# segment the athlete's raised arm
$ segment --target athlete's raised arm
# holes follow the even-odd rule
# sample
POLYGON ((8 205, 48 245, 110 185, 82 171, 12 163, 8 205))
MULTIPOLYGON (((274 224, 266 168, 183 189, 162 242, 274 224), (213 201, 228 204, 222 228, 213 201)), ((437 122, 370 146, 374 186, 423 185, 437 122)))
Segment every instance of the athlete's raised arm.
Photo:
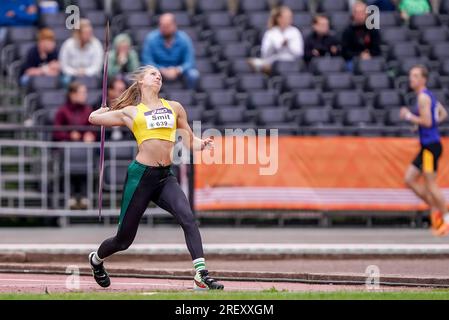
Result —
POLYGON ((181 132, 183 139, 187 139, 187 141, 184 140, 184 144, 189 148, 193 148, 195 150, 202 150, 208 146, 213 148, 214 143, 211 138, 202 139, 194 136, 193 132, 188 122, 187 115, 182 105, 178 102, 174 101, 170 101, 170 103, 175 109, 178 115, 177 122, 177 127, 181 132), (187 135, 187 137, 184 136, 187 135))
POLYGON ((124 126, 126 125, 125 121, 125 117, 128 117, 127 112, 130 107, 126 107, 122 109, 116 110, 112 110, 108 107, 103 107, 96 110, 91 113, 89 117, 89 122, 94 125, 107 126, 105 127, 120 126, 124 126))

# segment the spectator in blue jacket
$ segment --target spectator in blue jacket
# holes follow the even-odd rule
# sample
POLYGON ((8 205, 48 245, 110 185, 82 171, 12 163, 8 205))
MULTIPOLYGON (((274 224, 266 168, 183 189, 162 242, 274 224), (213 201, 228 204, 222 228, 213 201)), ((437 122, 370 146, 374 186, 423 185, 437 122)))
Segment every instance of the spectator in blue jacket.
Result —
POLYGON ((161 15, 159 22, 159 30, 152 31, 147 36, 144 42, 142 52, 142 65, 152 65, 158 68, 165 80, 173 81, 179 79, 182 75, 188 88, 195 88, 199 77, 199 73, 195 66, 195 57, 193 45, 191 40, 185 32, 177 30, 177 27, 174 15, 169 13, 161 15))
POLYGON ((21 26, 32 25, 36 24, 38 17, 38 9, 35 0, 0 0, 0 26, 21 26))

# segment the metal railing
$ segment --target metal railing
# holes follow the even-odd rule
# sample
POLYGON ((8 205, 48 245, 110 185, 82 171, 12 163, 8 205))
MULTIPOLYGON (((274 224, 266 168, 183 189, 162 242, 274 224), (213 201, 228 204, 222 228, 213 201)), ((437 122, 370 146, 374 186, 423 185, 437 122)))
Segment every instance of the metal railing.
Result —
MULTIPOLYGON (((99 142, 88 143, 80 142, 65 142, 0 139, 0 216, 44 216, 67 217, 86 217, 98 215, 98 208, 99 142), (71 180, 74 172, 85 174, 86 193, 88 201, 87 210, 73 210, 69 208, 68 201, 71 196, 71 180)), ((120 211, 121 191, 126 173, 127 167, 137 152, 137 144, 133 141, 106 141, 105 146, 105 182, 103 192, 103 207, 102 214, 106 216, 118 216, 120 211)), ((146 213, 159 214, 167 214, 165 210, 150 205, 146 213)), ((187 176, 181 174, 180 181, 181 186, 186 186, 187 176)), ((184 192, 189 193, 188 188, 183 188, 184 192)), ((180 169, 181 173, 186 171, 180 169)))

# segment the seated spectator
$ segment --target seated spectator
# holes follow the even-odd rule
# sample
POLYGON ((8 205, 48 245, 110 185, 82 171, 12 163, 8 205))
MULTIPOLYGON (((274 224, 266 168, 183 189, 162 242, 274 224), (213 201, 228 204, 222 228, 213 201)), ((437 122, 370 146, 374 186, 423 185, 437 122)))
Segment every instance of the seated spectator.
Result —
POLYGON ((21 68, 20 75, 21 76, 20 81, 21 85, 25 86, 29 81, 30 77, 37 76, 58 76, 60 73, 60 65, 58 59, 58 51, 56 45, 55 36, 52 30, 47 28, 44 28, 39 31, 37 38, 37 45, 30 49, 21 68))
MULTIPOLYGON (((115 99, 119 98, 122 93, 127 89, 127 85, 123 79, 122 77, 116 77, 109 81, 108 80, 107 99, 106 103, 109 107, 115 99)), ((113 127, 112 130, 111 139, 114 140, 121 140, 123 136, 122 132, 119 127, 113 127)), ((101 104, 101 98, 96 104, 96 106, 100 106, 101 104)))
POLYGON ((299 29, 292 25, 293 17, 292 11, 286 6, 282 6, 272 9, 268 24, 268 29, 263 36, 261 48, 261 58, 250 58, 249 61, 250 65, 257 71, 262 71, 269 74, 271 71, 272 64, 277 61, 293 61, 300 58, 304 55, 304 44, 302 35, 299 29))
POLYGON ((178 79, 182 76, 186 83, 187 87, 191 89, 195 88, 199 77, 199 73, 195 66, 195 57, 193 45, 189 36, 184 32, 177 29, 175 18, 173 14, 167 13, 160 16, 159 23, 159 30, 152 31, 147 36, 144 42, 142 52, 142 65, 152 65, 158 68, 163 76, 164 80, 174 81, 178 79))
POLYGON ((126 34, 123 33, 116 36, 113 43, 114 48, 109 54, 108 70, 108 74, 110 78, 112 78, 118 75, 123 74, 123 75, 134 71, 139 67, 138 55, 135 50, 131 48, 131 38, 126 34))
POLYGON ((24 26, 33 25, 37 23, 38 17, 38 9, 35 0, 2 0, 0 4, 0 26, 24 26))
POLYGON ((431 13, 431 8, 429 3, 428 0, 401 0, 399 5, 399 9, 401 13, 401 17, 405 20, 407 20, 413 15, 418 15, 427 14, 431 13))
POLYGON ((80 28, 74 31, 73 36, 64 42, 61 47, 59 55, 59 59, 64 77, 63 82, 66 84, 70 83, 73 77, 80 76, 100 76, 103 66, 103 56, 104 54, 102 44, 93 34, 93 30, 90 21, 86 19, 80 19, 80 28))
MULTIPOLYGON (((87 105, 87 89, 85 85, 78 82, 72 82, 68 88, 67 102, 57 110, 54 123, 55 127, 72 126, 90 126, 88 119, 90 114, 92 111, 92 107, 87 105)), ((69 200, 68 206, 72 209, 79 208, 86 208, 88 204, 86 182, 86 175, 72 174, 70 179, 71 183, 71 190, 75 193, 69 200)), ((69 141, 90 143, 96 141, 96 134, 91 131, 85 131, 74 130, 70 131, 54 131, 54 140, 59 141, 69 141)))
POLYGON ((344 30, 342 38, 342 54, 347 62, 348 70, 352 71, 353 61, 354 58, 364 59, 369 59, 373 56, 377 56, 381 54, 380 45, 381 40, 380 37, 379 30, 375 29, 368 29, 366 26, 365 21, 367 17, 366 6, 363 2, 357 1, 352 8, 352 23, 344 30))
POLYGON ((328 55, 335 56, 340 55, 340 50, 338 40, 334 36, 330 34, 329 20, 326 16, 322 15, 316 15, 313 20, 313 32, 306 38, 305 43, 305 48, 304 59, 308 62, 314 57, 320 57, 328 55))

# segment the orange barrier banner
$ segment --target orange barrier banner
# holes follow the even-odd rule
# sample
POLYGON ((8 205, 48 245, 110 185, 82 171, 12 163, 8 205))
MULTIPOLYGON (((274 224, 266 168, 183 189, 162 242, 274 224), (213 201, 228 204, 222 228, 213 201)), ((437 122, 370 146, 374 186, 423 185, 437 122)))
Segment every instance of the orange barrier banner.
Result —
MULTIPOLYGON (((196 160, 195 175, 195 202, 197 210, 262 209, 305 209, 328 210, 416 210, 427 208, 414 194, 405 187, 403 180, 405 171, 417 154, 420 148, 418 140, 413 138, 321 137, 278 137, 276 153, 264 150, 263 154, 270 155, 261 161, 249 162, 250 154, 262 148, 257 138, 228 137, 215 139, 217 158, 222 159, 221 163, 212 163, 204 160, 206 155, 197 153, 195 157, 202 157, 200 161, 196 160), (243 151, 237 146, 236 139, 243 139, 245 161, 235 164, 237 155, 243 151), (261 168, 268 169, 275 174, 261 174, 261 168), (234 163, 225 161, 229 154, 234 155, 234 163)), ((449 200, 449 138, 443 138, 443 154, 439 161, 438 182, 449 200)))

